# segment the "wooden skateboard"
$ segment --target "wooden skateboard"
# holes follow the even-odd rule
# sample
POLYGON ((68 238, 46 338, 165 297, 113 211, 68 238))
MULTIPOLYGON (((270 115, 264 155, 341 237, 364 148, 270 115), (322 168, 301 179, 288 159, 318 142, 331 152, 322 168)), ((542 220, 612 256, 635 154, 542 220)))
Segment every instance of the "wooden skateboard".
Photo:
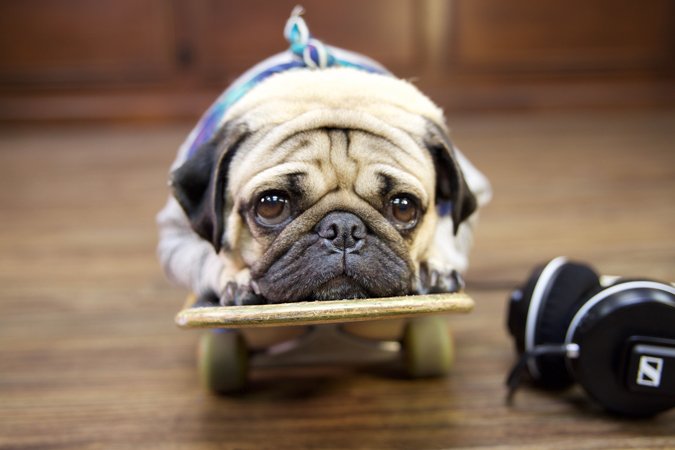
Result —
POLYGON ((469 313, 475 303, 466 293, 459 292, 383 298, 307 302, 242 306, 195 306, 195 299, 192 295, 175 318, 177 326, 188 329, 211 328, 211 332, 204 334, 200 342, 198 362, 201 382, 207 389, 217 392, 239 391, 245 386, 249 367, 280 366, 318 364, 359 364, 388 362, 402 357, 407 373, 412 377, 442 376, 448 373, 453 361, 454 352, 452 338, 446 321, 440 314, 469 313))

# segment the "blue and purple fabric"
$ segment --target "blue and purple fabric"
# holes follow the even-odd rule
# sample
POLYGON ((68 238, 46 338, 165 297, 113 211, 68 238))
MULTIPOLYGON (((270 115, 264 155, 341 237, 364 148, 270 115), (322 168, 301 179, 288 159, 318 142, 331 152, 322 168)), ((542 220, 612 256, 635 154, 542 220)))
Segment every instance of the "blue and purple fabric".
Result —
POLYGON ((290 45, 290 49, 266 59, 253 67, 240 76, 214 103, 202 117, 190 136, 187 157, 191 157, 197 148, 209 140, 223 124, 224 117, 228 109, 255 86, 272 75, 291 70, 304 69, 323 69, 333 67, 349 67, 373 73, 392 76, 392 74, 377 62, 360 54, 327 45, 312 36, 305 22, 301 16, 303 12, 302 7, 296 7, 287 22, 283 33, 290 45))

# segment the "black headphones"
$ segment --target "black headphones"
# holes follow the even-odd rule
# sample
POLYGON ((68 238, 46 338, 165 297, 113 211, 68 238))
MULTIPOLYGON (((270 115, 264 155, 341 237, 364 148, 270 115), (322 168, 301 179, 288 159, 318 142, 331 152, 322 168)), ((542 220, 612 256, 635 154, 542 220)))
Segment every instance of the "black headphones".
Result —
POLYGON ((520 358, 507 380, 512 397, 523 373, 527 372, 535 384, 543 388, 562 389, 578 382, 590 396, 610 412, 632 416, 649 416, 675 407, 675 287, 670 284, 646 280, 613 280, 607 284, 587 265, 571 262, 563 257, 558 257, 547 264, 536 268, 525 285, 512 293, 508 307, 508 329, 514 340, 520 358))

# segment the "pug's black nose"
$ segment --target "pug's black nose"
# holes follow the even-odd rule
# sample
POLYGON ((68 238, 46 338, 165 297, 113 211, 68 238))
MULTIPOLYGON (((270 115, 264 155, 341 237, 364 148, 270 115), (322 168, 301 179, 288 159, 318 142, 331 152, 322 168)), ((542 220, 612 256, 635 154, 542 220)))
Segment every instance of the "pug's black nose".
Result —
POLYGON ((361 219, 352 213, 337 211, 339 212, 331 212, 322 219, 317 226, 317 234, 324 239, 329 248, 334 251, 343 252, 352 252, 359 249, 363 244, 363 240, 367 234, 367 228, 361 219))

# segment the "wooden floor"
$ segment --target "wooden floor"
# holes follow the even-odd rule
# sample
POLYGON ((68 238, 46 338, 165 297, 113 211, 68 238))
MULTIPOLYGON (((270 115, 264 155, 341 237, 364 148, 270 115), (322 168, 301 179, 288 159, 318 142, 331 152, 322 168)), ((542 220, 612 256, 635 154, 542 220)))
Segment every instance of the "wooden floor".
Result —
POLYGON ((496 198, 483 214, 468 279, 468 289, 478 303, 473 314, 449 317, 457 341, 457 365, 449 378, 412 381, 374 371, 333 368, 255 371, 249 393, 233 397, 215 397, 201 391, 195 371, 195 348, 200 332, 179 330, 172 322, 186 294, 165 281, 154 256, 156 233, 153 216, 166 199, 166 171, 190 125, 160 126, 4 127, 0 131, 0 448, 5 449, 330 448, 603 448, 675 448, 675 410, 647 421, 623 421, 605 415, 575 388, 559 396, 522 388, 513 407, 506 407, 503 380, 515 357, 504 327, 505 301, 510 287, 525 278, 533 265, 560 254, 593 262, 600 272, 674 280, 675 270, 675 111, 636 112, 550 113, 543 115, 480 115, 449 118, 455 141, 493 181, 496 198))

